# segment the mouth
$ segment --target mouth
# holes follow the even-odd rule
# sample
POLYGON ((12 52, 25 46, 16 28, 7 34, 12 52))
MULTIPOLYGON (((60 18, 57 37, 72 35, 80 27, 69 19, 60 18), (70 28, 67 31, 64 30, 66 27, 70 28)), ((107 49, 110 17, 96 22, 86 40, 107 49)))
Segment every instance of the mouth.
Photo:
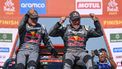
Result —
POLYGON ((76 26, 81 24, 78 22, 72 23, 73 26, 76 26))

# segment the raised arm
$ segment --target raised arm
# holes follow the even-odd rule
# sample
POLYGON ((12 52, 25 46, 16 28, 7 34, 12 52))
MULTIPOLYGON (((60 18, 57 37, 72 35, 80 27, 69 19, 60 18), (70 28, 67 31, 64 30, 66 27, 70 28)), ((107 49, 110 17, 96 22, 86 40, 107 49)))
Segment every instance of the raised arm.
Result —
POLYGON ((66 19, 66 17, 61 17, 59 22, 58 22, 50 29, 49 34, 50 36, 55 37, 62 36, 63 37, 65 30, 65 29, 62 25, 66 19))
POLYGON ((113 58, 107 55, 106 57, 110 63, 111 64, 111 68, 114 69, 118 68, 117 67, 117 65, 113 59, 113 58))
POLYGON ((94 14, 90 14, 90 16, 94 22, 95 28, 93 29, 89 29, 89 35, 88 33, 89 36, 87 37, 99 37, 103 35, 102 29, 100 23, 98 19, 94 14))
POLYGON ((18 50, 21 46, 21 43, 22 45, 24 41, 24 37, 26 30, 26 24, 29 17, 26 13, 20 22, 19 26, 18 27, 19 40, 20 39, 18 50))
POLYGON ((19 34, 20 33, 24 32, 22 31, 25 30, 27 21, 29 17, 26 13, 20 22, 19 26, 18 27, 19 34))

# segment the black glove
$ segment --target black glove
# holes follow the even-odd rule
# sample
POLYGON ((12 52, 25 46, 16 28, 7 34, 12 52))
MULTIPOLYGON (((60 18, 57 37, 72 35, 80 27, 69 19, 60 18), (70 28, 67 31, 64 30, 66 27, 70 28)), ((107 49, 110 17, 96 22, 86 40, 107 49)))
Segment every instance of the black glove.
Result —
POLYGON ((56 50, 57 49, 52 48, 51 50, 51 54, 56 57, 57 57, 58 53, 56 50))

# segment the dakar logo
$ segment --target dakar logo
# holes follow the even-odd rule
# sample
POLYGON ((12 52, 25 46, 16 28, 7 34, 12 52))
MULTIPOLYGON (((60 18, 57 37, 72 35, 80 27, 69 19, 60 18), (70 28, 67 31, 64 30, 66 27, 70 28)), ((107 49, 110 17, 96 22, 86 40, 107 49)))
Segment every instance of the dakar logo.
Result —
POLYGON ((118 7, 118 3, 116 2, 114 1, 116 0, 111 0, 108 2, 107 11, 110 12, 115 12, 117 15, 118 10, 119 11, 118 7))
POLYGON ((6 0, 6 2, 4 4, 4 11, 9 12, 14 12, 15 11, 14 2, 13 4, 12 0, 6 0))

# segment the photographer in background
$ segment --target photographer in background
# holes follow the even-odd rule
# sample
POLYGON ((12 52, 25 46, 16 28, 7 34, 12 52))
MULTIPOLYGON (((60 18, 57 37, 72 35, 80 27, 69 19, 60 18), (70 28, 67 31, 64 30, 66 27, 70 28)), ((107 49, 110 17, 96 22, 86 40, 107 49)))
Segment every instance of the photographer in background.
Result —
POLYGON ((102 48, 98 50, 91 51, 93 64, 94 65, 94 69, 116 69, 117 67, 116 63, 114 62, 113 58, 107 55, 107 51, 103 48, 102 48), (99 62, 95 63, 94 61, 94 57, 95 55, 98 56, 99 60, 99 62))

